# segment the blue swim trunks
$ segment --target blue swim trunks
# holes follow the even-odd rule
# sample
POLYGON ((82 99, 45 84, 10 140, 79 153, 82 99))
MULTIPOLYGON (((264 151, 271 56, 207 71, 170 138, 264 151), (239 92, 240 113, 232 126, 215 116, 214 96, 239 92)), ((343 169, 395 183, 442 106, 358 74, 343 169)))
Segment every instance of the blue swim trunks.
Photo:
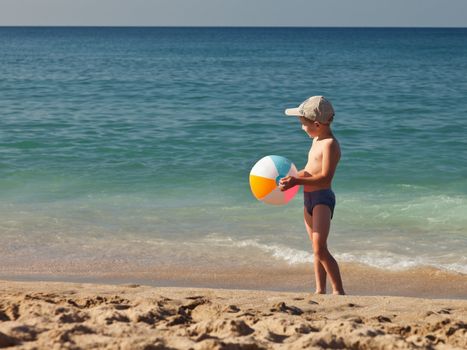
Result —
POLYGON ((304 192, 304 205, 308 213, 312 216, 313 209, 316 205, 321 204, 327 205, 331 211, 331 217, 332 219, 336 201, 334 192, 330 189, 322 189, 324 190, 319 190, 311 192, 304 192))

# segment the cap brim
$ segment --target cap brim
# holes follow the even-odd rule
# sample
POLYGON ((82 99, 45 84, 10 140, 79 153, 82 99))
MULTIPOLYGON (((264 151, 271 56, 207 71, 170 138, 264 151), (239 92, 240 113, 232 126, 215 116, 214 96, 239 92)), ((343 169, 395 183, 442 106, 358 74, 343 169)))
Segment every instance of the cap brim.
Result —
POLYGON ((285 110, 285 115, 290 116, 297 116, 295 117, 301 116, 301 113, 299 111, 299 107, 295 108, 290 108, 285 110))

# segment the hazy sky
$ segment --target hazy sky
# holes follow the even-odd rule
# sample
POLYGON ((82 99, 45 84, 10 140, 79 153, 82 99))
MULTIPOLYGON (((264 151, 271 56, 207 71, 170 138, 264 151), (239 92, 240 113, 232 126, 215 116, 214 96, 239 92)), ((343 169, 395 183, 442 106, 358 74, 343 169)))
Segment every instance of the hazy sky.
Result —
POLYGON ((86 25, 185 26, 400 26, 467 27, 467 0, 0 0, 0 25, 86 25))

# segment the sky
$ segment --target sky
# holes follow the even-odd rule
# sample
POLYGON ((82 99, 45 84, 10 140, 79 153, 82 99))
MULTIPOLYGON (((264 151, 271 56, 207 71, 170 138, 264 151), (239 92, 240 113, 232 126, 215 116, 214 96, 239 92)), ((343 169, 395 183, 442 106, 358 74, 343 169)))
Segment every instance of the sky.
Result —
POLYGON ((467 0, 0 0, 0 26, 19 25, 56 25, 65 26, 69 25, 88 26, 308 26, 385 27, 467 27, 467 0))

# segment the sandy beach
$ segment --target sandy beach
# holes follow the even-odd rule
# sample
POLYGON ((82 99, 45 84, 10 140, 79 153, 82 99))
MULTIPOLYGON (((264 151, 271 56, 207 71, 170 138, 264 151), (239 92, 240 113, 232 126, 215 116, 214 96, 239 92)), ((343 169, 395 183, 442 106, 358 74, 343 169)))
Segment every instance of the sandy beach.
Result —
POLYGON ((303 349, 317 348, 388 349, 413 349, 418 348, 467 349, 467 300, 427 299, 404 297, 315 295, 308 293, 221 289, 155 287, 133 284, 114 285, 54 282, 24 282, 0 281, 0 348, 16 347, 23 349, 303 349))

